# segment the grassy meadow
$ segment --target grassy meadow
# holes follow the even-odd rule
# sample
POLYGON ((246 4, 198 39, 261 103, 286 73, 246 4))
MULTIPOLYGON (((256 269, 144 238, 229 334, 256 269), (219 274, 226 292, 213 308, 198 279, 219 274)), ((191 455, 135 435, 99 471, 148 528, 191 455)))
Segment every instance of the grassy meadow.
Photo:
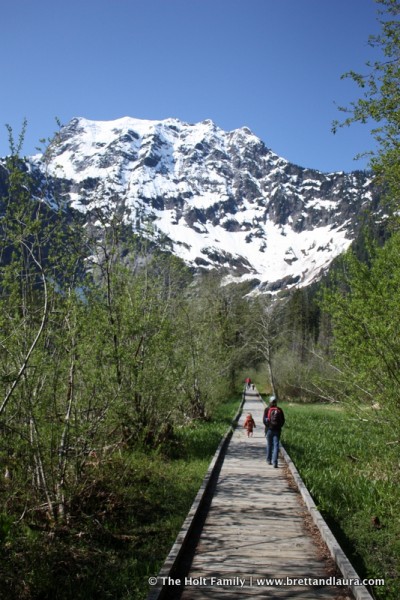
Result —
POLYGON ((377 423, 372 409, 361 409, 358 413, 333 405, 296 404, 282 403, 286 417, 282 443, 295 464, 319 509, 361 578, 385 578, 385 587, 375 586, 371 591, 375 599, 398 600, 400 593, 400 464, 398 437, 386 431, 382 424, 377 423))

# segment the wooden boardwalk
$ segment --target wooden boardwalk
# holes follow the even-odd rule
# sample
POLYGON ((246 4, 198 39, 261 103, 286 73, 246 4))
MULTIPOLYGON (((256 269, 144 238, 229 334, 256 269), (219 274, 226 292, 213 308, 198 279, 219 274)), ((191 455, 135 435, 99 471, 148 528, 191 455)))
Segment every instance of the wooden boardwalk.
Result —
POLYGON ((292 483, 284 462, 280 458, 278 470, 267 464, 265 452, 266 444, 262 418, 264 406, 256 392, 248 392, 238 426, 230 441, 207 516, 185 580, 185 587, 174 597, 186 600, 268 598, 287 598, 299 600, 353 598, 349 593, 331 584, 329 578, 335 574, 331 563, 324 552, 324 546, 313 532, 308 512, 297 489, 292 483), (242 425, 247 412, 251 412, 257 425, 252 438, 248 436, 242 425), (286 578, 309 580, 299 585, 290 585, 286 578), (270 585, 268 578, 281 578, 287 585, 277 583, 270 585))

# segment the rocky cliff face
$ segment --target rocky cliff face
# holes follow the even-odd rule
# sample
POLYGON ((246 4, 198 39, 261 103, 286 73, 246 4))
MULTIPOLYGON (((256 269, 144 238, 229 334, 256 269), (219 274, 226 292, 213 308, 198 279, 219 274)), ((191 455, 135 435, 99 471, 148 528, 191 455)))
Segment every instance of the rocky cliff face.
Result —
MULTIPOLYGON (((168 240, 171 250, 194 267, 206 269, 218 268, 227 275, 257 280, 261 288, 273 290, 286 287, 307 285, 320 276, 336 256, 347 249, 355 235, 362 210, 377 206, 377 196, 368 173, 358 171, 350 173, 324 173, 294 165, 272 152, 247 128, 226 132, 220 129, 210 120, 191 125, 172 118, 164 121, 146 121, 130 118, 106 122, 98 122, 77 118, 64 127, 50 149, 48 168, 54 186, 62 185, 64 197, 72 207, 94 220, 96 211, 113 203, 131 226, 156 240, 161 237, 168 240), (145 227, 150 221, 153 228, 145 227)), ((39 157, 32 157, 31 162, 36 172, 45 169, 39 157)))

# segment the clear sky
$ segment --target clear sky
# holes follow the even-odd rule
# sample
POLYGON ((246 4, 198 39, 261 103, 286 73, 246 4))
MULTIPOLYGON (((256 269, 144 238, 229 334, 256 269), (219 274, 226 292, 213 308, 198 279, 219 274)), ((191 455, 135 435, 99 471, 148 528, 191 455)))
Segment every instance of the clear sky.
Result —
POLYGON ((355 154, 374 148, 368 126, 356 125, 331 134, 332 120, 342 117, 336 106, 358 99, 360 91, 354 83, 339 77, 348 70, 365 71, 365 63, 375 57, 368 43, 369 34, 378 33, 377 4, 371 0, 0 0, 0 156, 6 155, 9 149, 5 124, 10 124, 17 136, 25 116, 29 124, 22 153, 34 154, 41 138, 51 137, 56 129, 56 117, 64 124, 76 116, 99 120, 110 120, 126 116, 156 120, 173 117, 192 123, 209 118, 226 131, 246 126, 277 154, 301 166, 317 168, 323 171, 351 170, 367 167, 366 159, 353 161, 355 154))

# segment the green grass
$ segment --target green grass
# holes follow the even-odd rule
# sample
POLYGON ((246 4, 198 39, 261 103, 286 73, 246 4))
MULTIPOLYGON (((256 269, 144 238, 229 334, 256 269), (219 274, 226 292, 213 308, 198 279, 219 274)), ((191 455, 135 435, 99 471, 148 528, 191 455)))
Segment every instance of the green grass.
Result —
POLYGON ((376 599, 397 600, 400 596, 399 569, 400 561, 400 497, 399 488, 400 478, 399 445, 382 425, 375 422, 373 410, 361 410, 358 416, 341 408, 325 405, 299 405, 282 403, 286 417, 282 443, 292 459, 318 507, 359 574, 363 578, 385 578, 385 587, 374 587, 373 592, 376 599))
POLYGON ((90 484, 74 502, 69 523, 52 531, 36 529, 28 525, 28 519, 18 521, 8 515, 0 515, 0 597, 9 600, 126 600, 143 600, 148 594, 148 576, 157 574, 171 547, 191 506, 218 445, 236 413, 240 401, 237 396, 221 405, 210 423, 198 422, 190 427, 179 429, 173 443, 161 452, 134 451, 115 456, 94 470, 90 484))

